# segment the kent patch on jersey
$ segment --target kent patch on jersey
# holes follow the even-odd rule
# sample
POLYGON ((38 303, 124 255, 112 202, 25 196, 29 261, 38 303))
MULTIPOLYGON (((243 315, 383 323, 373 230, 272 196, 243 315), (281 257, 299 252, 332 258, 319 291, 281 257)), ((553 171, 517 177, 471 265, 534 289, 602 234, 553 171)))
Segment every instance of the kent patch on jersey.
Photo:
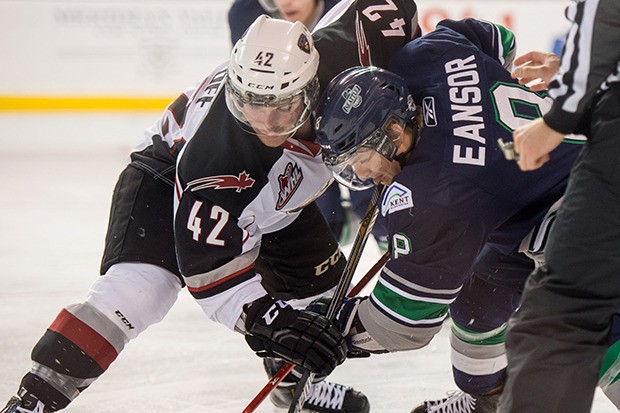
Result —
POLYGON ((410 208, 414 206, 413 201, 412 194, 410 189, 397 182, 393 182, 387 190, 381 205, 381 213, 383 216, 401 210, 410 208))

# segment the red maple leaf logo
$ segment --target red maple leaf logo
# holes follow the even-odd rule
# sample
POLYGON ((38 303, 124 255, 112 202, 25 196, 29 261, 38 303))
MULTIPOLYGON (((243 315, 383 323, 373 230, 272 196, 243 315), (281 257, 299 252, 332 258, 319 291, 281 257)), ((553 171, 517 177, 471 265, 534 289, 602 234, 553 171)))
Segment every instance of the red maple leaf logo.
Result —
POLYGON ((220 189, 236 189, 237 194, 238 193, 253 186, 255 181, 245 170, 237 176, 231 175, 223 175, 201 178, 190 182, 188 186, 193 191, 209 188, 220 189))

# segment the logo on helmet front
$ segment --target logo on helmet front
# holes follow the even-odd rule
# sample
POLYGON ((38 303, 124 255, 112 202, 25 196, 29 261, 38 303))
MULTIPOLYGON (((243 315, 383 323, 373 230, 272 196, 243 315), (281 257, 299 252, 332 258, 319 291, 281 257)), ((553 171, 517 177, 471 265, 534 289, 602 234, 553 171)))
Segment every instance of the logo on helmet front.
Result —
POLYGON ((298 40, 297 44, 300 49, 306 53, 310 54, 310 43, 308 39, 305 34, 301 34, 298 40))
POLYGON ((358 85, 354 85, 350 88, 345 90, 342 94, 345 101, 342 108, 345 113, 349 114, 352 108, 357 108, 361 105, 362 101, 361 95, 360 97, 361 89, 358 85))

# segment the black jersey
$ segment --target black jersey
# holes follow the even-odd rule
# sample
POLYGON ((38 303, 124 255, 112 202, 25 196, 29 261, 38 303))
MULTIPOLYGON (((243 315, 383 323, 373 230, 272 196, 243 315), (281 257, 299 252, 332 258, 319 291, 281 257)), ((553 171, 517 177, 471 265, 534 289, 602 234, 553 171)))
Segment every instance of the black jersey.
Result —
POLYGON ((342 0, 327 13, 314 29, 313 34, 315 45, 321 56, 318 72, 321 89, 325 88, 331 79, 344 70, 354 66, 365 66, 372 65, 386 68, 392 55, 406 43, 410 40, 420 35, 416 3, 411 0, 389 0, 385 1, 371 0, 342 0))
MULTIPOLYGON (((177 163, 175 219, 175 240, 179 265, 189 290, 209 316, 231 328, 235 327, 244 304, 266 294, 256 265, 265 235, 272 235, 271 242, 282 242, 282 247, 295 251, 303 264, 278 262, 287 269, 279 272, 283 283, 291 282, 309 267, 314 277, 308 280, 308 294, 297 291, 296 298, 304 298, 333 286, 335 280, 325 280, 328 269, 341 268, 340 253, 335 244, 326 257, 324 246, 309 249, 306 243, 297 243, 296 238, 315 237, 306 223, 307 231, 287 235, 291 240, 274 240, 275 236, 295 222, 304 222, 302 209, 319 195, 331 181, 331 174, 322 161, 319 147, 310 139, 301 141, 294 136, 281 146, 276 148, 265 147, 257 137, 244 131, 226 108, 223 80, 227 69, 223 64, 194 91, 186 93, 158 126, 168 131, 159 135, 187 141, 177 163)), ((395 52, 418 33, 415 3, 411 0, 351 0, 341 2, 322 19, 313 33, 315 44, 320 54, 319 78, 322 85, 344 69, 366 63, 387 65, 389 54, 395 52)))

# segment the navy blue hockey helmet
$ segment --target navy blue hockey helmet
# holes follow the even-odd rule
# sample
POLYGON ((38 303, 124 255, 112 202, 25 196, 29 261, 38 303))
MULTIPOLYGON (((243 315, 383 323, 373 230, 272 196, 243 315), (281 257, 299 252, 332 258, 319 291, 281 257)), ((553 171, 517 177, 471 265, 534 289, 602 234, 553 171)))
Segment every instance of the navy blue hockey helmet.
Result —
POLYGON ((352 189, 366 189, 374 183, 365 181, 356 176, 352 167, 346 162, 362 147, 372 148, 391 161, 396 155, 397 146, 389 132, 392 124, 397 123, 402 126, 414 119, 417 110, 404 79, 394 73, 377 67, 369 66, 351 68, 342 72, 330 82, 318 103, 315 126, 318 142, 323 150, 323 160, 332 170, 337 180, 352 189))

